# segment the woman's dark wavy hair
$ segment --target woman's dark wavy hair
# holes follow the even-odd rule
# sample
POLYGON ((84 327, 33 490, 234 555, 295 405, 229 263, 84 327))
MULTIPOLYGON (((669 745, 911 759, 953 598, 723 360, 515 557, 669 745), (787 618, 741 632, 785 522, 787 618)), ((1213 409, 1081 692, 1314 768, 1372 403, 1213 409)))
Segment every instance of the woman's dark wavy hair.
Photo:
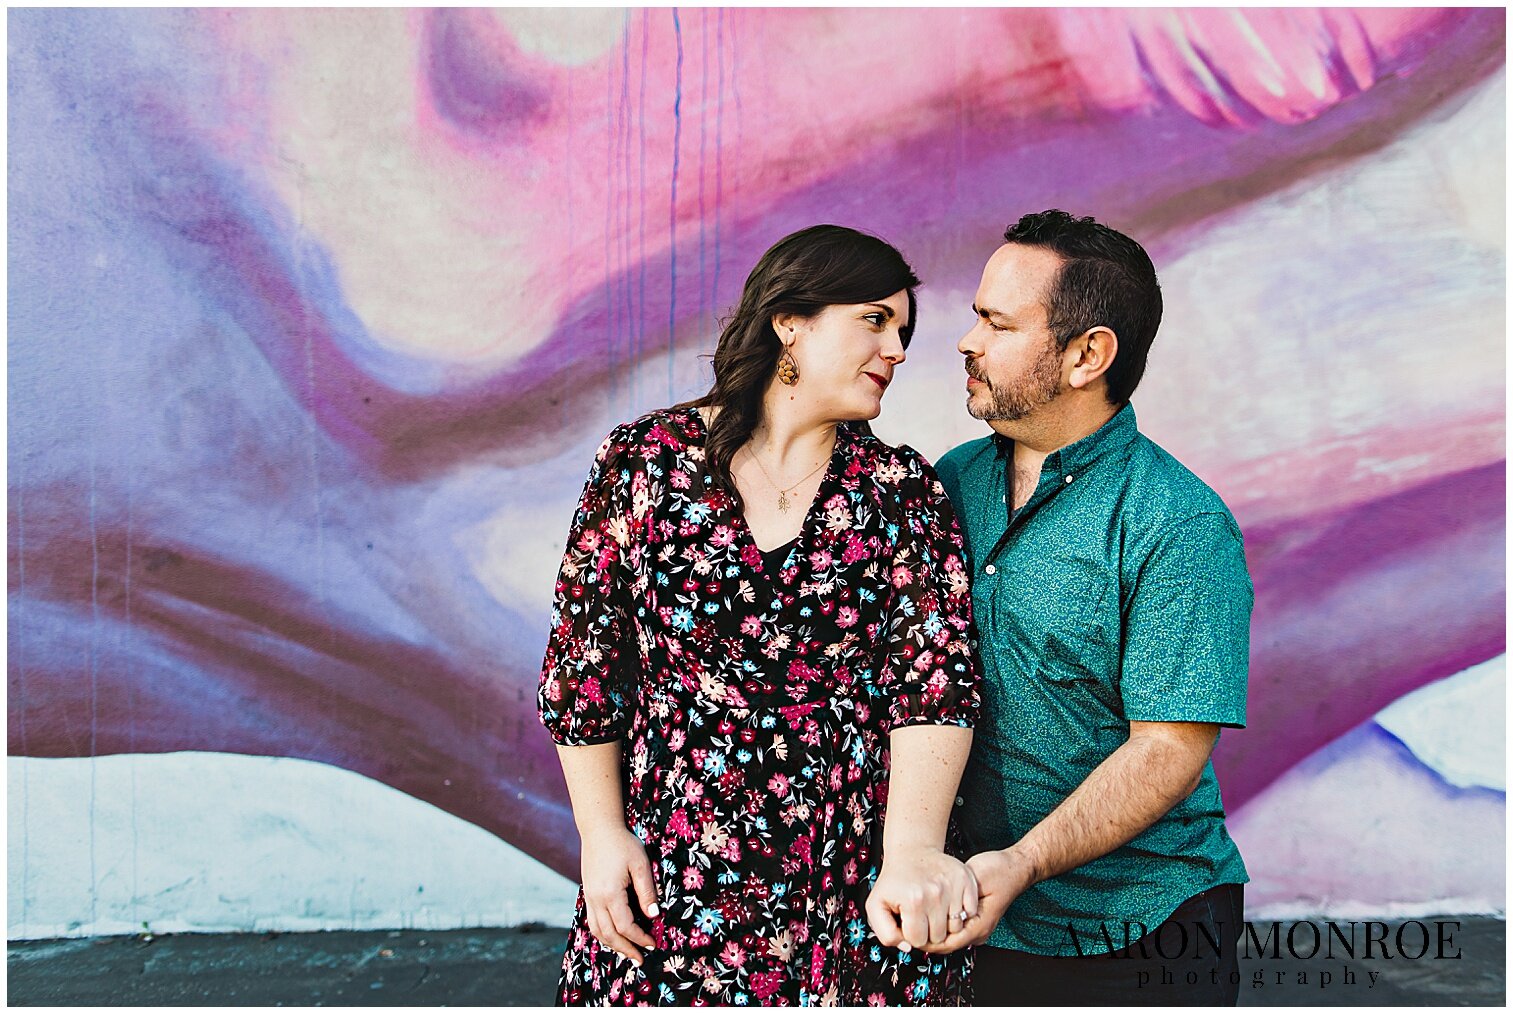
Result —
POLYGON ((829 305, 848 305, 882 300, 904 289, 908 294, 909 324, 899 332, 906 348, 915 328, 916 301, 914 289, 921 282, 899 252, 880 238, 837 225, 817 225, 784 237, 763 255, 747 278, 740 303, 723 328, 713 358, 714 383, 707 395, 678 407, 718 407, 706 441, 707 462, 717 482, 743 506, 730 471, 731 460, 761 421, 764 392, 771 385, 783 347, 772 325, 773 316, 786 313, 812 318, 829 305))

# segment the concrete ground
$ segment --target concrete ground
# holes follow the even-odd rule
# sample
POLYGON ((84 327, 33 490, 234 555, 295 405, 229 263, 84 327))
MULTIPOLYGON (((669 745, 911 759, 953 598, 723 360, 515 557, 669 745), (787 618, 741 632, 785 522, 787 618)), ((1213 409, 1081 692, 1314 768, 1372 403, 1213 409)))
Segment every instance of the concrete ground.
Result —
MULTIPOLYGON (((240 1005, 297 1006, 412 1005, 521 1006, 551 1004, 566 930, 529 926, 513 929, 341 932, 274 934, 192 934, 11 942, 8 953, 8 1003, 12 1005, 240 1005)), ((1371 959, 1317 956, 1309 960, 1287 956, 1242 958, 1242 1006, 1460 1006, 1503 1005, 1505 993, 1505 924, 1497 919, 1462 917, 1447 953, 1461 952, 1461 958, 1383 959, 1379 950, 1371 959)), ((1294 939, 1306 954, 1307 928, 1294 939)), ((1256 926, 1264 941, 1267 924, 1256 926)))

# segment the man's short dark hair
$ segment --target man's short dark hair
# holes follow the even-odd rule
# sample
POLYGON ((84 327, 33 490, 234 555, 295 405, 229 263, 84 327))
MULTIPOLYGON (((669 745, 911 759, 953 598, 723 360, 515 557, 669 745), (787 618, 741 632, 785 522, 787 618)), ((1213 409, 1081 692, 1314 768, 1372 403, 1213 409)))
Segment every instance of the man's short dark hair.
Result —
POLYGON ((1054 209, 1025 216, 1005 231, 1004 240, 1010 243, 1043 247, 1056 253, 1064 260, 1045 298, 1050 328, 1060 350, 1089 329, 1100 325, 1111 329, 1119 339, 1116 357, 1105 374, 1108 400, 1116 406, 1127 402, 1144 374, 1148 353, 1162 318, 1162 298, 1154 267, 1148 255, 1136 241, 1087 217, 1076 218, 1066 212, 1054 209))

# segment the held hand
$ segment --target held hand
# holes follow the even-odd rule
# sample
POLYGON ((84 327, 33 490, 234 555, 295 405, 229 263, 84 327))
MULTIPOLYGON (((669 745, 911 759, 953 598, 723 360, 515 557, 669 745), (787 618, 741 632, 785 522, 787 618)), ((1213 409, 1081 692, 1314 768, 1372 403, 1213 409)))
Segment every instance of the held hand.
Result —
POLYGON ((656 941, 635 921, 627 892, 632 889, 643 912, 654 919, 659 913, 652 869, 642 842, 635 834, 622 826, 599 833, 583 834, 581 866, 588 929, 601 943, 640 966, 643 958, 640 948, 653 949, 656 941))
POLYGON ((957 946, 976 946, 984 943, 1012 903, 1036 881, 1030 864, 1011 847, 1005 850, 980 853, 968 859, 966 865, 976 877, 980 890, 980 904, 976 919, 968 919, 964 932, 954 935, 946 942, 957 946))
POLYGON ((978 886, 972 872, 966 865, 936 849, 919 847, 889 851, 865 906, 869 922, 880 943, 905 950, 916 947, 935 953, 954 936, 962 936, 964 912, 968 918, 978 912, 978 886))

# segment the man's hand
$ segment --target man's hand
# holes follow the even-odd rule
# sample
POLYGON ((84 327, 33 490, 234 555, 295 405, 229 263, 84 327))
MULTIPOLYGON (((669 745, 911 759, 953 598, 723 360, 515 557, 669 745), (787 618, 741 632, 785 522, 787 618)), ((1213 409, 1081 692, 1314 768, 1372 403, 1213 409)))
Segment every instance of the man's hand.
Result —
POLYGON ((871 928, 882 944, 904 950, 915 947, 937 953, 953 936, 961 937, 964 923, 963 914, 969 919, 978 912, 978 888, 975 878, 966 865, 938 850, 922 848, 894 849, 885 853, 884 863, 865 906, 871 928))
POLYGON ((956 944, 952 949, 963 946, 977 946, 986 942, 994 927, 1000 922, 1008 908, 1022 893, 1037 881, 1031 863, 1012 847, 1004 850, 979 853, 968 859, 966 865, 973 873, 979 885, 980 898, 977 918, 968 920, 964 931, 946 942, 956 944))
POLYGON ((593 834, 582 834, 582 877, 588 927, 593 936, 601 943, 640 966, 643 958, 640 948, 652 949, 656 942, 635 920, 626 892, 632 887, 642 911, 654 919, 659 913, 652 869, 643 844, 637 836, 622 825, 617 829, 609 828, 593 834))

